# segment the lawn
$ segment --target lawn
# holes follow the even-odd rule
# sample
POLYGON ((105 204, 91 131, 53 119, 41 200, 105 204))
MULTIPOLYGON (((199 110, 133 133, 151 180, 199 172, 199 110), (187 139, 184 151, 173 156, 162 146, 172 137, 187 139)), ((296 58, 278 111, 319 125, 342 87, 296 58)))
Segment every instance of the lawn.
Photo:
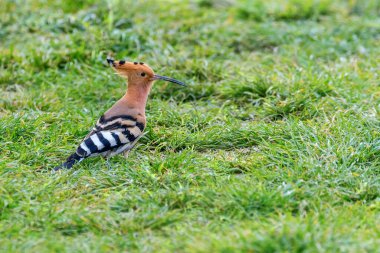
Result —
POLYGON ((338 252, 380 252, 380 1, 376 0, 261 0, 144 1, 46 0, 24 1, 0 0, 0 252, 338 252), (159 81, 155 84, 148 100, 146 134, 126 160, 123 156, 110 159, 111 168, 100 158, 89 159, 62 173, 51 173, 52 169, 70 155, 101 114, 123 95, 126 88, 125 82, 106 63, 107 54, 119 59, 147 62, 158 74, 170 76, 187 83, 187 88, 159 81))

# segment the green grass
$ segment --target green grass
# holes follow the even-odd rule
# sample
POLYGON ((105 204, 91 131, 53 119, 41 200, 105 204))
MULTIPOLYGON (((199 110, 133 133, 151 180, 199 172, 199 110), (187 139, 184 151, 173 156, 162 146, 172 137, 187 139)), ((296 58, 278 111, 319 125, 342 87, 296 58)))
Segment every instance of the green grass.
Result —
POLYGON ((0 252, 308 252, 379 252, 380 244, 380 67, 380 2, 376 0, 360 1, 295 0, 239 1, 228 0, 176 1, 41 1, 18 1, 2 0, 0 7, 0 252), (127 159, 116 157, 111 160, 112 170, 100 158, 88 159, 71 170, 56 174, 50 173, 51 169, 65 159, 87 133, 98 117, 124 93, 126 83, 107 66, 105 59, 109 53, 116 58, 147 62, 159 74, 171 76, 189 84, 184 88, 161 82, 156 83, 150 96, 147 109, 147 133, 127 159))

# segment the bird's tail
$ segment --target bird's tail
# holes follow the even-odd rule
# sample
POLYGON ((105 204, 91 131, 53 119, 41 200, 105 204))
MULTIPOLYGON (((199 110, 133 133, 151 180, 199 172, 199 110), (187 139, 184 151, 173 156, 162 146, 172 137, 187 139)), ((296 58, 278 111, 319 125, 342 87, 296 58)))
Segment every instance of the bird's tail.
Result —
POLYGON ((70 155, 64 163, 54 168, 54 171, 57 171, 61 169, 71 169, 74 164, 78 163, 84 159, 84 158, 80 156, 76 153, 72 153, 74 154, 70 155))

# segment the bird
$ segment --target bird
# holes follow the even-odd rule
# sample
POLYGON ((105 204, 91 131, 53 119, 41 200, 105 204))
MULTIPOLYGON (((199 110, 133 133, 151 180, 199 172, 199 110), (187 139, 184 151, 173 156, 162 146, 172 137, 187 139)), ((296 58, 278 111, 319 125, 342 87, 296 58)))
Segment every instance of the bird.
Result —
POLYGON ((143 136, 143 132, 146 126, 146 121, 145 110, 148 96, 154 82, 160 80, 171 82, 183 86, 187 84, 172 78, 155 74, 150 66, 142 62, 131 62, 123 60, 116 61, 111 58, 107 58, 108 64, 115 70, 117 74, 127 79, 127 89, 124 95, 109 109, 99 118, 93 128, 77 147, 76 151, 69 156, 64 163, 54 168, 54 171, 71 168, 76 164, 89 157, 101 156, 107 159, 107 164, 110 157, 120 154, 122 154, 127 158, 129 152, 135 145, 138 140, 143 136))

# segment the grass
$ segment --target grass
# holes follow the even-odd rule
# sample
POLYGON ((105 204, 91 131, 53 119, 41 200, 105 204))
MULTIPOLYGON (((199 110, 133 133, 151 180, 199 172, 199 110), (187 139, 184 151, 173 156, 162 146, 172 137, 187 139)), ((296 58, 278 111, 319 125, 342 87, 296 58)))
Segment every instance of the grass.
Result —
POLYGON ((0 252, 314 252, 377 252, 380 247, 380 118, 379 107, 380 3, 375 0, 328 1, 322 0, 215 1, 211 0, 191 1, 5 1, 0 4, 0 252), (149 99, 147 111, 148 122, 147 133, 127 159, 116 157, 111 160, 112 169, 108 169, 102 159, 89 159, 69 171, 54 175, 49 171, 68 156, 93 125, 96 119, 124 93, 126 84, 107 66, 105 59, 109 53, 116 58, 147 62, 157 73, 174 77, 190 84, 184 88, 161 82, 155 84, 149 99))

